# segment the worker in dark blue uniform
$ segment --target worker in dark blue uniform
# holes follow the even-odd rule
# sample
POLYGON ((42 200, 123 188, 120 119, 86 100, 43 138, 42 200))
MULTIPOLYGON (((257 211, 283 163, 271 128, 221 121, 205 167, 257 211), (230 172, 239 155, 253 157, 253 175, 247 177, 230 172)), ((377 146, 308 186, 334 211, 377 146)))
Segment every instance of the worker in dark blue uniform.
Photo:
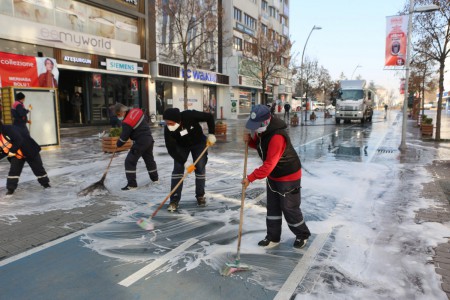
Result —
POLYGON ((137 188, 136 171, 137 162, 141 156, 143 158, 149 175, 152 182, 158 182, 158 177, 157 166, 153 154, 154 140, 152 136, 150 128, 148 124, 145 120, 144 112, 138 108, 134 108, 130 110, 124 104, 117 103, 115 106, 115 111, 117 116, 122 122, 122 132, 118 141, 117 142, 117 147, 123 146, 129 139, 133 140, 133 144, 125 160, 125 170, 127 181, 127 185, 121 189, 125 191, 135 189, 137 188))

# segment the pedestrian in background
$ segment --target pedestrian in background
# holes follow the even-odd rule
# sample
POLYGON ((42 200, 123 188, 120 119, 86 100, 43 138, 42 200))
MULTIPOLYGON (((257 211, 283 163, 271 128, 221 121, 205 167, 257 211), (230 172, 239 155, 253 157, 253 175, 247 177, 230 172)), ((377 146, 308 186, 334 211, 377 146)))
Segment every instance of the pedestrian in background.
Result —
MULTIPOLYGON (((210 146, 214 145, 216 141, 215 132, 215 125, 213 115, 206 112, 201 112, 194 110, 187 110, 182 112, 177 108, 169 108, 164 111, 163 118, 166 123, 164 130, 164 135, 166 147, 170 156, 174 159, 174 164, 171 181, 171 191, 176 186, 184 175, 185 164, 188 158, 190 153, 194 162, 199 157, 207 145, 210 146), (208 126, 208 137, 204 135, 200 122, 206 122, 208 126)), ((202 207, 206 206, 205 190, 207 155, 206 152, 195 166, 195 183, 196 187, 195 192, 198 206, 202 207)), ((182 182, 177 189, 171 196, 168 211, 173 212, 178 208, 183 186, 182 182)))
POLYGON ((256 105, 252 110, 246 125, 247 129, 251 130, 251 134, 244 134, 244 141, 249 143, 249 147, 257 149, 258 154, 264 163, 241 181, 246 189, 250 183, 256 180, 266 179, 267 205, 266 207, 267 211, 266 221, 267 231, 265 238, 258 243, 259 246, 267 248, 276 247, 279 243, 281 238, 282 222, 282 216, 283 214, 290 230, 294 233, 296 238, 292 247, 299 248, 303 248, 306 244, 309 237, 311 235, 303 217, 300 207, 301 201, 301 163, 296 151, 293 147, 286 131, 287 126, 281 119, 272 117, 268 108, 263 105, 256 105))
POLYGON ((24 104, 26 96, 21 92, 20 92, 15 95, 15 101, 13 104, 11 111, 12 116, 13 120, 13 125, 18 126, 19 130, 23 130, 25 132, 29 132, 27 126, 26 128, 26 123, 31 124, 31 120, 30 119, 29 121, 27 116, 30 111, 29 110, 25 108, 24 104))
POLYGON ((157 166, 153 154, 154 140, 152 136, 150 128, 148 124, 145 120, 144 112, 138 108, 128 109, 128 107, 118 102, 115 106, 115 111, 118 118, 122 123, 122 132, 117 142, 116 146, 119 147, 123 146, 129 139, 133 140, 133 144, 127 155, 125 162, 125 170, 127 181, 127 185, 121 189, 124 191, 132 190, 137 188, 136 170, 137 163, 141 156, 143 158, 149 175, 152 182, 158 182, 158 177, 157 166))
POLYGON ((0 121, 0 147, 1 149, 0 158, 7 156, 10 163, 10 168, 6 182, 7 191, 6 195, 12 195, 17 188, 20 176, 25 162, 27 162, 40 184, 45 188, 50 188, 49 179, 47 174, 44 168, 40 154, 41 148, 30 135, 22 130, 17 130, 17 126, 5 125, 0 121))
POLYGON ((290 114, 291 104, 290 106, 289 102, 286 102, 284 106, 285 113, 284 114, 284 119, 288 118, 286 119, 289 121, 290 114))
POLYGON ((275 116, 276 104, 277 106, 276 102, 273 102, 270 109, 270 112, 272 116, 275 116))

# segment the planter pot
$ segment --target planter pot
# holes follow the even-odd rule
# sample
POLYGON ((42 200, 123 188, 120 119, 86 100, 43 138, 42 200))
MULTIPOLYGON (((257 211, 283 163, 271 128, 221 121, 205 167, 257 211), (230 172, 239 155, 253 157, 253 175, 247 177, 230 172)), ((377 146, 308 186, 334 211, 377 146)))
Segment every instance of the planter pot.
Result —
POLYGON ((215 124, 215 135, 226 135, 227 131, 227 124, 225 123, 217 123, 219 124, 215 124))
MULTIPOLYGON (((120 138, 118 137, 103 137, 102 140, 102 151, 106 153, 111 153, 115 151, 117 140, 120 138)), ((132 141, 130 140, 129 140, 121 147, 117 148, 116 152, 125 151, 130 149, 132 145, 132 141)))
POLYGON ((290 121, 290 124, 293 126, 297 126, 299 122, 299 118, 297 117, 292 117, 290 121))
POLYGON ((422 136, 426 135, 424 136, 432 136, 433 134, 433 124, 423 124, 423 122, 421 128, 422 136))

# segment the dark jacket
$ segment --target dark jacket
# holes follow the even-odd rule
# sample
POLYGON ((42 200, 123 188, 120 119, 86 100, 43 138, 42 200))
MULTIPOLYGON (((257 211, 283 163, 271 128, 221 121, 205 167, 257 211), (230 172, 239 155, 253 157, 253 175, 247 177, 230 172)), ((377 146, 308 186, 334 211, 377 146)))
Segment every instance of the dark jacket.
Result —
POLYGON ((118 141, 117 142, 117 147, 123 146, 129 139, 134 140, 135 144, 144 146, 154 142, 149 125, 145 121, 145 117, 143 111, 137 108, 128 111, 125 116, 124 120, 122 122, 122 132, 118 141))
POLYGON ((271 139, 275 134, 280 134, 285 138, 286 142, 286 146, 285 150, 276 166, 271 173, 270 176, 276 178, 288 175, 297 172, 301 168, 301 164, 298 155, 292 145, 289 137, 285 129, 287 128, 286 123, 280 119, 276 118, 272 118, 270 123, 266 131, 261 134, 261 138, 257 140, 256 148, 259 155, 263 161, 264 161, 267 156, 268 147, 271 139))
POLYGON ((15 101, 12 107, 11 112, 13 119, 13 125, 23 126, 25 127, 28 121, 27 115, 29 112, 29 110, 25 109, 23 103, 19 101, 15 101))
POLYGON ((181 152, 177 150, 180 147, 189 147, 200 144, 206 144, 206 137, 203 132, 200 122, 207 122, 209 134, 215 134, 215 124, 213 115, 209 113, 192 110, 181 111, 181 119, 179 128, 172 132, 165 125, 164 134, 166 147, 170 156, 179 163, 184 163, 187 159, 183 153, 187 153, 185 151, 181 152))
MULTIPOLYGON (((26 159, 29 158, 31 159, 38 155, 41 150, 41 148, 33 138, 28 134, 26 134, 16 126, 10 125, 0 125, 0 132, 12 145, 10 151, 16 154, 19 148, 21 150, 26 159)), ((6 155, 1 151, 0 156, 3 157, 6 155)))

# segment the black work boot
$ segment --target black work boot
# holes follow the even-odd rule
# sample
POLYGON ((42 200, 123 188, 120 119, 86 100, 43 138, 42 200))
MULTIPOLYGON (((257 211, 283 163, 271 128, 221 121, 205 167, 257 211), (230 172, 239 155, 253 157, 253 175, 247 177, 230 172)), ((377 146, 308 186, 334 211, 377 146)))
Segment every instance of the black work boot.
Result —
POLYGON ((196 197, 197 201, 197 205, 200 207, 205 207, 206 205, 206 200, 205 196, 198 196, 196 197))

